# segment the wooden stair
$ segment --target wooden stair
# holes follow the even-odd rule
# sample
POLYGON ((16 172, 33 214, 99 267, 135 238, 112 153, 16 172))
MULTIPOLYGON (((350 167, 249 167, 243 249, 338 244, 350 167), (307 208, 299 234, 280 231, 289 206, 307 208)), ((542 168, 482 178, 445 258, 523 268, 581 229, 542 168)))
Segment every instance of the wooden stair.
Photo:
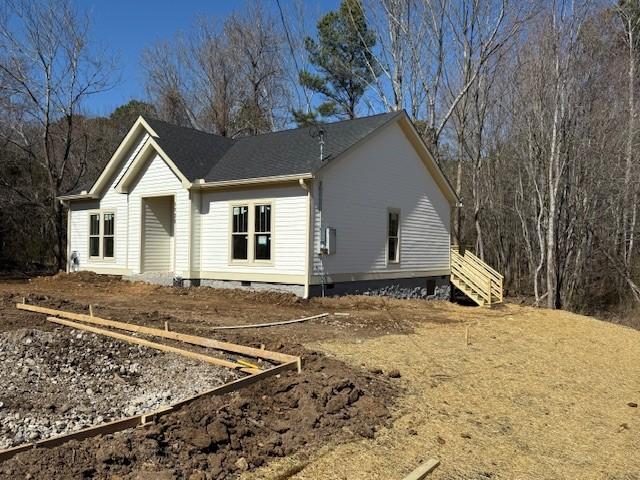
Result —
POLYGON ((503 283, 504 277, 498 272, 468 250, 460 254, 456 246, 451 249, 451 283, 477 304, 481 306, 498 304, 503 302, 503 283))

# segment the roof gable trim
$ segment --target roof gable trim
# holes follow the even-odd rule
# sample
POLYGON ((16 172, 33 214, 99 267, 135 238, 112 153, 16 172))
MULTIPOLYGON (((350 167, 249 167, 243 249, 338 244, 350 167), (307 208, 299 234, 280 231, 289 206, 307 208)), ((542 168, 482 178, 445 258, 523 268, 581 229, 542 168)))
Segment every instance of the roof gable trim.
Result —
POLYGON ((147 161, 154 153, 158 154, 180 181, 182 185, 185 189, 189 189, 192 185, 176 165, 158 144, 153 137, 149 137, 140 151, 124 173, 116 186, 117 193, 129 193, 132 186, 145 166, 147 161))
POLYGON ((153 137, 159 137, 156 133, 141 115, 136 121, 122 141, 97 179, 87 194, 95 198, 99 197, 104 190, 107 183, 115 173, 123 160, 122 155, 129 150, 140 135, 144 131, 153 137))
POLYGON ((388 120, 376 127, 374 129, 358 140, 350 145, 345 149, 332 158, 327 158, 320 167, 315 170, 318 172, 326 167, 326 166, 331 165, 337 160, 348 155, 349 153, 357 148, 365 142, 381 131, 386 127, 391 124, 395 121, 402 115, 404 111, 398 111, 395 115, 391 116, 388 120))

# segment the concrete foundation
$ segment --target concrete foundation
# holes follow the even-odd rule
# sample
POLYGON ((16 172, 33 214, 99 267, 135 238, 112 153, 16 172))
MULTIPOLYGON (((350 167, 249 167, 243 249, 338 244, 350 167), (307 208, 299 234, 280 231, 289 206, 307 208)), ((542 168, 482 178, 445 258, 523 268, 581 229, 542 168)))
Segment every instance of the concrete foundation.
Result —
POLYGON ((166 286, 189 287, 205 287, 235 289, 245 289, 257 291, 277 291, 291 293, 301 297, 304 296, 304 285, 298 285, 283 284, 260 282, 249 282, 225 280, 203 279, 186 279, 174 276, 170 273, 144 273, 135 275, 123 276, 123 280, 132 281, 137 281, 166 286))
POLYGON ((217 288, 244 289, 259 291, 276 291, 294 294, 301 297, 304 296, 304 285, 299 285, 283 284, 260 282, 250 282, 204 279, 192 279, 183 281, 183 286, 197 286, 217 288))
MULTIPOLYGON (((451 300, 451 289, 449 277, 445 276, 438 277, 428 277, 374 280, 346 282, 324 285, 324 296, 358 295, 377 296, 384 296, 401 299, 418 298, 433 300, 451 300)), ((322 285, 311 285, 310 290, 310 296, 322 296, 322 285)))
MULTIPOLYGON (((406 299, 450 300, 452 289, 447 275, 437 277, 426 277, 343 282, 325 285, 323 290, 322 285, 311 285, 308 290, 311 297, 328 296, 356 295, 377 296, 384 296, 393 298, 406 299)), ((300 297, 304 296, 304 285, 295 285, 259 282, 204 279, 184 279, 180 277, 176 277, 169 273, 145 273, 136 275, 124 276, 123 280, 138 281, 167 286, 190 287, 205 287, 235 289, 245 289, 257 291, 276 291, 295 294, 300 297)))

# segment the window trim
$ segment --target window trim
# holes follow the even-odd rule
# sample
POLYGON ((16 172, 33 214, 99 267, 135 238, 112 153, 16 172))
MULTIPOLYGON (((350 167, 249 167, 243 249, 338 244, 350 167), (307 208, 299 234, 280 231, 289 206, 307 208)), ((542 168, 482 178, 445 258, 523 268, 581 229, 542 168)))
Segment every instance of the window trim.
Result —
POLYGON ((385 258, 387 266, 390 264, 395 265, 400 264, 401 260, 401 236, 402 232, 401 221, 402 219, 401 214, 401 210, 397 208, 393 208, 389 207, 387 210, 386 232, 385 239, 386 240, 385 247, 385 258), (391 214, 398 214, 398 227, 397 236, 393 237, 389 235, 390 219, 391 214), (393 260, 389 259, 389 242, 390 238, 397 238, 396 253, 396 258, 393 260))
MULTIPOLYGON (((253 230, 252 258, 254 263, 261 264, 273 264, 274 248, 274 225, 273 214, 274 210, 272 202, 254 202, 252 206, 253 212, 253 222, 251 226, 253 230), (255 232, 255 211, 258 206, 270 206, 270 221, 269 230, 266 232, 255 232), (270 237, 270 259, 256 259, 256 236, 260 234, 268 234, 270 237)), ((251 214, 250 219, 251 221, 251 214)))
POLYGON ((116 223, 117 214, 115 209, 94 209, 88 211, 88 226, 87 239, 88 237, 87 252, 89 261, 97 262, 112 263, 116 261, 117 228, 116 223), (113 247, 113 257, 104 257, 104 214, 113 214, 113 234, 112 234, 114 246, 113 247), (98 215, 99 221, 99 231, 98 235, 91 235, 91 219, 92 215, 98 215), (99 240, 98 246, 99 256, 91 256, 91 238, 97 236, 99 240))
POLYGON ((275 243, 276 239, 275 228, 275 201, 272 199, 248 199, 229 202, 228 239, 228 264, 238 266, 272 266, 275 262, 275 243), (271 223, 270 227, 271 243, 271 258, 268 260, 255 259, 255 206, 268 205, 271 207, 271 223), (247 233, 248 237, 247 250, 247 260, 233 259, 233 207, 248 206, 248 224, 247 233))
POLYGON ((230 262, 238 264, 246 264, 250 262, 251 256, 250 252, 251 242, 251 221, 251 207, 248 203, 244 202, 230 205, 229 215, 230 217, 229 240, 229 256, 230 262), (246 232, 234 234, 233 228, 234 226, 234 217, 233 212, 234 208, 240 208, 245 206, 247 209, 247 228, 246 232), (247 236, 247 259, 237 259, 233 257, 233 241, 234 235, 241 235, 244 234, 247 236))

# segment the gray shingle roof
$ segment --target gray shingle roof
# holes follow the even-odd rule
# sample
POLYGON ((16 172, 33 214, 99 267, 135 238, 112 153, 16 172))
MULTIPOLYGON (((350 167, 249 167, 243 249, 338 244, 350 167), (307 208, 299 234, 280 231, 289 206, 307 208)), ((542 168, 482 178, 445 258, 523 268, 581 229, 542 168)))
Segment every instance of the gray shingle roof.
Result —
POLYGON ((308 173, 313 173, 328 161, 332 160, 380 127, 402 113, 394 112, 331 123, 323 125, 325 132, 324 161, 320 161, 318 139, 311 136, 308 128, 300 128, 240 138, 234 140, 188 128, 175 126, 161 121, 144 118, 158 135, 157 142, 185 176, 191 181, 203 178, 208 182, 246 179, 308 173))
POLYGON ((164 151, 186 177, 191 180, 205 177, 209 171, 224 155, 233 145, 234 141, 228 138, 189 128, 174 125, 161 121, 149 118, 145 118, 150 127, 158 134, 156 141, 164 151))
MULTIPOLYGON (((403 113, 393 112, 324 124, 325 140, 323 151, 323 161, 320 160, 318 139, 311 136, 308 128, 299 128, 234 139, 208 133, 190 128, 177 126, 163 121, 145 117, 146 121, 158 136, 155 140, 185 176, 191 181, 203 179, 208 182, 251 179, 256 178, 309 173, 314 173, 325 164, 334 159, 377 129, 403 113)), ((66 195, 78 194, 83 190, 89 191, 95 183, 95 179, 83 182, 66 195)))

